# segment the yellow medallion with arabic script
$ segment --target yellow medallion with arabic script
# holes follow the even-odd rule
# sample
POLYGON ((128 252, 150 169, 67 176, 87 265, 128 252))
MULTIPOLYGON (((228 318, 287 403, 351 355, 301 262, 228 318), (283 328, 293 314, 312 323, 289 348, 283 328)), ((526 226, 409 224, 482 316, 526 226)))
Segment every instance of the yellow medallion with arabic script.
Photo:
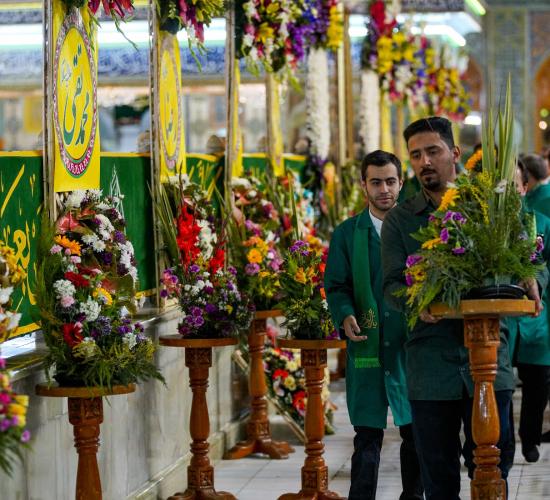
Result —
POLYGON ((79 178, 86 172, 91 160, 96 139, 97 119, 96 68, 89 37, 78 11, 74 8, 64 19, 57 35, 54 62, 53 87, 53 110, 57 144, 62 162, 67 172, 73 177, 79 178))
POLYGON ((174 35, 164 33, 160 48, 159 89, 159 117, 161 161, 163 171, 170 175, 175 173, 175 168, 182 160, 181 156, 183 151, 182 139, 183 135, 182 112, 181 68, 179 61, 179 46, 174 35))

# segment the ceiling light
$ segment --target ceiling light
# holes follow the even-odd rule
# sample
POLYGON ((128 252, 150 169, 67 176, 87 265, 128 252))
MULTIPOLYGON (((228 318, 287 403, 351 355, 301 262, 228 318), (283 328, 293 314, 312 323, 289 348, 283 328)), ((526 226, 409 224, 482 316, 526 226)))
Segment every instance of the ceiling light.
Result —
POLYGON ((464 122, 465 125, 480 126, 482 122, 482 120, 480 116, 476 114, 470 114, 465 117, 464 122))
POLYGON ((541 120, 538 125, 541 130, 546 130, 548 126, 547 122, 541 120))

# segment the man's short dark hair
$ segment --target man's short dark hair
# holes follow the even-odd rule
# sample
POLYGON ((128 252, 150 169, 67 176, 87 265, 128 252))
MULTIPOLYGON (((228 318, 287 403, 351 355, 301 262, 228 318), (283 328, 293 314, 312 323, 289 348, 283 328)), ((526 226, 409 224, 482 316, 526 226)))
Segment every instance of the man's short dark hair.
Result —
POLYGON ((537 182, 545 179, 548 175, 548 170, 546 164, 544 160, 541 156, 534 154, 530 154, 522 157, 522 161, 524 164, 526 169, 530 176, 534 178, 537 182))
POLYGON ((392 153, 381 150, 375 150, 364 157, 361 164, 361 176, 363 181, 366 181, 367 175, 367 168, 370 166, 375 166, 382 167, 388 164, 392 164, 396 167, 397 171, 398 179, 402 179, 402 168, 400 160, 392 153))
POLYGON ((441 138, 448 146, 450 150, 455 146, 452 129, 452 125, 450 121, 444 117, 432 116, 433 117, 423 118, 418 120, 408 125, 403 134, 407 145, 410 138, 411 137, 419 133, 430 132, 435 132, 439 134, 441 138))

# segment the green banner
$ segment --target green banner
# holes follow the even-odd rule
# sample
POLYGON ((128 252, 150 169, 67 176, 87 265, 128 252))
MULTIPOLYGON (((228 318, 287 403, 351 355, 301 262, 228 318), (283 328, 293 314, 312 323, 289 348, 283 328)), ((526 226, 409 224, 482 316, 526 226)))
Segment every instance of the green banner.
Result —
POLYGON ((116 194, 118 189, 124 196, 122 204, 127 227, 127 235, 134 247, 139 279, 139 291, 144 292, 151 291, 157 287, 154 241, 153 208, 149 188, 151 174, 150 155, 115 153, 111 154, 101 153, 101 165, 100 185, 104 195, 116 194), (115 170, 118 181, 118 188, 114 181, 115 177, 115 170))
POLYGON ((12 294, 14 309, 22 314, 19 327, 13 336, 24 334, 39 328, 33 321, 33 307, 36 301, 32 292, 36 276, 36 256, 37 246, 40 230, 41 212, 43 196, 43 181, 42 158, 41 153, 29 152, 0 152, 0 240, 14 250, 18 263, 27 271, 27 277, 20 288, 12 294))

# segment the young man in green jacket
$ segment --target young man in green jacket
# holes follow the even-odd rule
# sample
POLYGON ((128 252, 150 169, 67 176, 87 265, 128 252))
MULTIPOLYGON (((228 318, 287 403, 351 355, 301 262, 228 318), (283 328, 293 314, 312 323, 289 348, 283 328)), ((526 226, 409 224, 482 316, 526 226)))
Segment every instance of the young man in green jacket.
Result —
POLYGON ((525 167, 527 175, 526 193, 525 197, 527 205, 532 209, 550 217, 550 185, 547 181, 548 177, 548 169, 544 158, 538 155, 533 154, 522 157, 522 162, 525 167))
POLYGON ((382 151, 375 151, 364 158, 361 167, 362 185, 368 200, 368 207, 359 214, 346 220, 335 229, 331 241, 325 275, 325 288, 330 311, 335 325, 347 339, 346 389, 348 410, 355 432, 349 500, 375 500, 380 454, 389 405, 392 411, 394 423, 399 427, 402 440, 400 452, 403 491, 399 500, 423 499, 423 489, 421 483, 419 466, 412 434, 411 417, 405 380, 403 344, 406 338, 406 325, 403 315, 391 309, 384 301, 382 291, 382 274, 380 248, 380 231, 386 214, 396 203, 402 184, 401 163, 395 155, 382 151))
MULTIPOLYGON (((506 318, 509 331, 509 338, 510 358, 517 367, 519 377, 522 383, 522 391, 519 431, 522 447, 522 452, 527 462, 536 462, 539 458, 539 452, 537 448, 540 444, 545 410, 548 400, 548 380, 550 376, 550 292, 546 286, 541 293, 542 300, 544 307, 541 314, 537 317, 531 317, 527 316, 506 318)), ((535 217, 537 235, 541 238, 539 245, 541 256, 550 272, 550 218, 537 211, 526 202, 524 208, 527 216, 535 217)), ((520 194, 524 197, 527 193, 529 177, 527 168, 522 162, 518 162, 518 167, 516 171, 516 185, 520 194)))
MULTIPOLYGON (((470 374, 468 353, 463 341, 463 322, 459 320, 438 320, 425 310, 409 335, 405 346, 408 393, 411 405, 413 430, 421 468, 423 484, 427 500, 459 500, 460 484, 460 456, 462 451, 470 474, 474 471, 471 425, 473 382, 470 374), (460 424, 464 425, 465 443, 461 448, 460 437, 460 424)), ((404 132, 412 168, 422 186, 422 192, 388 212, 382 230, 383 297, 392 308, 405 312, 405 299, 396 297, 395 292, 405 287, 404 272, 408 256, 417 252, 421 244, 410 235, 428 224, 429 216, 439 206, 448 184, 456 178, 456 168, 461 150, 455 145, 450 121, 441 117, 431 117, 411 123, 404 132)), ((494 385, 500 420, 500 438, 498 445, 501 451, 499 466, 504 480, 513 463, 514 443, 509 423, 509 415, 514 379, 509 357, 505 331, 501 331, 501 342, 498 352, 498 369, 494 385)), ((532 285, 530 293, 537 294, 532 285)), ((536 308, 541 309, 539 300, 536 308)))

